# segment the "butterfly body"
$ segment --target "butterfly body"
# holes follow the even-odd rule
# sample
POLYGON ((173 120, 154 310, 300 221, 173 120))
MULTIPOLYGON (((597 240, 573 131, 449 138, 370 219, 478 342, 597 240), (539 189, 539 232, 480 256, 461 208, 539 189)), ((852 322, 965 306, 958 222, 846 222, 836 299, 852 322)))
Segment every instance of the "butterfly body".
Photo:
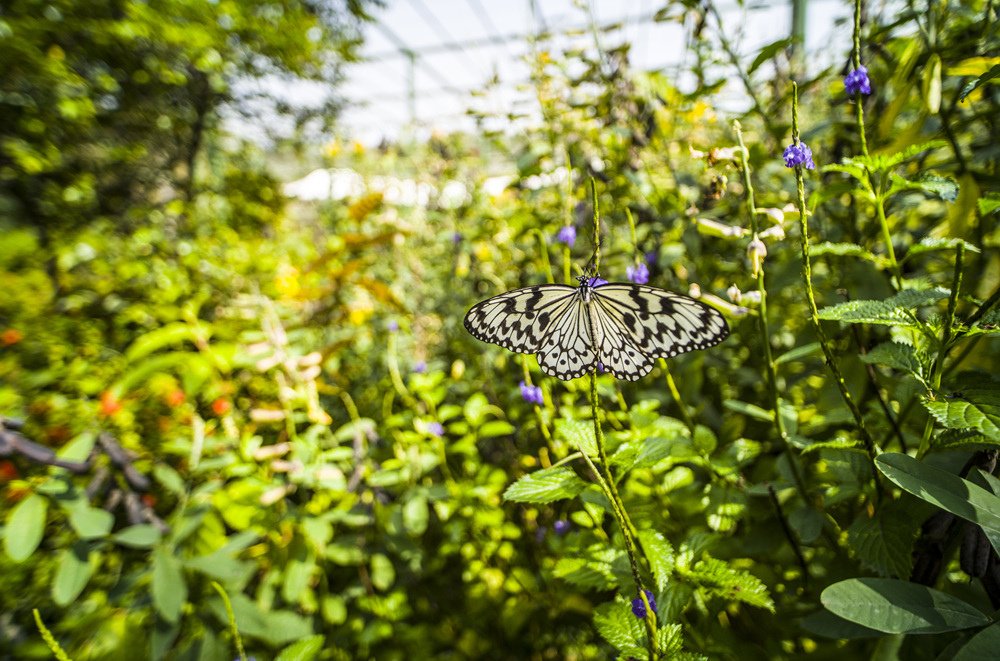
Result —
POLYGON ((656 359, 712 346, 724 340, 729 334, 728 326, 719 312, 694 299, 653 287, 628 283, 593 284, 595 279, 581 276, 579 286, 547 284, 513 290, 481 302, 471 308, 465 318, 465 327, 475 337, 516 352, 536 354, 542 372, 568 381, 592 372, 599 363, 619 379, 636 380, 649 373, 656 359))

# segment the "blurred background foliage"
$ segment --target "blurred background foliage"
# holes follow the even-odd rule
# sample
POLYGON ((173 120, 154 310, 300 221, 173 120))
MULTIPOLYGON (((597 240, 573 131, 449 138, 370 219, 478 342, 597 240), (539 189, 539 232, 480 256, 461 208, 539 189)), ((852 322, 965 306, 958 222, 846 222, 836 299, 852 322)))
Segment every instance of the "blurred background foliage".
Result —
MULTIPOLYGON (((798 68, 784 41, 737 58, 711 3, 668 3, 662 21, 694 16, 690 93, 662 74, 630 70, 628 46, 568 52, 532 51, 533 79, 544 123, 520 134, 444 135, 375 147, 314 139, 336 124, 337 96, 317 108, 294 108, 267 92, 269 77, 335 83, 371 7, 366 2, 10 1, 0 11, 0 387, 3 552, 0 556, 0 658, 49 657, 31 616, 34 608, 74 659, 231 659, 236 655, 215 580, 227 589, 249 654, 285 658, 608 658, 627 619, 632 579, 607 503, 594 487, 527 505, 502 499, 512 482, 573 455, 590 414, 585 386, 542 377, 534 361, 479 344, 460 323, 471 303, 509 288, 577 276, 593 250, 588 182, 596 179, 605 227, 603 277, 624 281, 627 267, 647 262, 653 285, 701 296, 728 315, 734 335, 719 347, 669 361, 677 398, 662 367, 633 385, 602 376, 598 384, 620 487, 656 579, 658 615, 671 649, 714 659, 869 656, 931 660, 962 634, 903 638, 852 629, 821 608, 821 590, 842 579, 872 574, 909 579, 923 547, 914 541, 935 508, 872 480, 873 465, 817 346, 802 283, 794 175, 779 159, 791 124, 789 82, 798 68), (425 203, 394 203, 374 188, 345 200, 305 202, 285 198, 281 180, 319 166, 351 167, 369 182, 388 173, 428 185, 425 203), (741 115, 764 242, 771 335, 761 335, 759 293, 746 253, 750 227, 731 118, 713 108, 714 93, 733 77, 745 84, 750 109, 741 115), (302 130, 267 151, 224 130, 226 117, 272 123, 277 113, 302 130), (779 411, 769 398, 764 340, 777 356, 779 411), (517 383, 540 384, 545 404, 526 403, 517 383), (775 414, 784 420, 791 453, 774 433, 775 414), (568 224, 579 232, 572 246, 554 238, 568 224), (484 184, 498 174, 513 173, 501 191, 484 184), (465 185, 458 197, 442 193, 449 180, 465 185)), ((876 92, 864 102, 872 154, 907 154, 876 173, 915 183, 884 199, 905 289, 951 288, 958 240, 967 245, 957 318, 967 320, 998 287, 998 90, 994 79, 964 90, 997 63, 996 9, 980 0, 952 1, 865 17, 862 48, 876 92)), ((846 379, 878 444, 956 473, 974 452, 996 452, 996 313, 959 328, 969 339, 934 367, 949 292, 904 310, 920 327, 892 319, 855 324, 833 312, 826 327, 846 379), (960 398, 982 389, 986 422, 958 423, 918 399, 960 398)), ((848 172, 826 170, 807 176, 814 237, 814 281, 819 307, 891 297, 894 276, 874 206, 848 172)), ((802 136, 821 167, 860 153, 854 107, 842 91, 843 68, 802 82, 802 136)), ((973 582, 948 538, 928 582, 992 613, 999 605, 988 583, 997 559, 973 582)))

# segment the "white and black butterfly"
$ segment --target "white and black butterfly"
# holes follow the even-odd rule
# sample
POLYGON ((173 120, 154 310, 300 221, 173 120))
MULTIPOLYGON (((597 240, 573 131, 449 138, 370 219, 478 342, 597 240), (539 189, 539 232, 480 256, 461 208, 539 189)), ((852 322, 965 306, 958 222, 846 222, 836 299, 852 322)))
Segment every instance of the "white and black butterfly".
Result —
POLYGON ((729 336, 729 327, 720 312, 694 299, 650 286, 627 283, 590 284, 594 278, 581 275, 579 286, 545 284, 513 290, 478 303, 469 310, 463 323, 474 337, 519 353, 534 353, 543 372, 564 380, 576 378, 593 371, 599 362, 617 378, 634 381, 649 373, 657 357, 668 357, 716 345, 729 336))

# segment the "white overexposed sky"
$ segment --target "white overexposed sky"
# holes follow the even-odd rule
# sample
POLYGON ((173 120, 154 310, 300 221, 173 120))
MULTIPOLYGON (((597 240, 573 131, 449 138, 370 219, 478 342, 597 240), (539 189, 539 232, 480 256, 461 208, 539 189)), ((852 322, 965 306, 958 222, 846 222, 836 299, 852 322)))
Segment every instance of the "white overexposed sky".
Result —
MULTIPOLYGON (((471 105, 500 112, 517 111, 535 114, 534 94, 522 85, 530 78, 525 56, 532 49, 525 35, 547 30, 561 34, 537 47, 557 52, 569 46, 594 47, 584 0, 388 0, 385 9, 375 9, 376 24, 366 25, 361 62, 347 66, 347 81, 339 91, 350 103, 341 118, 342 136, 370 144, 414 129, 421 135, 434 130, 474 130, 474 123, 464 112, 471 105), (403 47, 417 53, 413 69, 415 129, 412 124, 409 98, 410 60, 400 52, 403 47), (489 95, 472 98, 494 75, 500 80, 489 95), (502 43, 488 43, 504 35, 513 37, 502 43), (444 49, 442 45, 465 43, 462 48, 444 49)), ((658 0, 589 0, 598 25, 621 23, 621 30, 600 35, 605 48, 630 40, 632 67, 645 70, 671 69, 685 62, 683 27, 676 21, 654 22, 651 17, 666 4, 658 0)), ((726 35, 735 40, 741 53, 751 58, 760 47, 789 35, 791 23, 791 0, 766 0, 741 8, 732 0, 719 0, 726 35)), ((806 51, 810 72, 846 60, 851 40, 851 26, 836 19, 850 18, 852 6, 843 0, 808 0, 806 51)), ((730 86, 733 94, 739 95, 738 86, 730 86)))

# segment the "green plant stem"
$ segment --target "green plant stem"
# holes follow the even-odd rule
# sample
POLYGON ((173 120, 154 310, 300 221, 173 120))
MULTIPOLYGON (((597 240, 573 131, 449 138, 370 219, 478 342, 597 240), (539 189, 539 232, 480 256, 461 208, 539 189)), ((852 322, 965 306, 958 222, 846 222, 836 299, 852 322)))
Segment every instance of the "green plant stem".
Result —
MULTIPOLYGON (((802 270, 806 294, 810 312, 810 319, 824 355, 825 361, 833 376, 842 398, 849 409, 862 436, 870 461, 870 465, 876 490, 877 498, 881 498, 881 482, 875 463, 878 451, 873 438, 868 430, 862 413, 850 393, 820 321, 812 281, 808 218, 804 187, 804 174, 802 166, 796 166, 795 170, 801 239, 801 248, 802 270)), ((792 137, 795 144, 799 144, 798 109, 798 97, 797 84, 792 82, 792 137)))
MULTIPOLYGON (((861 0, 855 0, 854 15, 852 61, 855 69, 861 66, 861 51, 860 38, 862 5, 861 0)), ((868 156, 868 149, 866 137, 864 118, 863 99, 863 94, 855 94, 856 118, 859 132, 861 152, 864 156, 868 156)))
MULTIPOLYGON (((952 344, 955 312, 962 282, 962 272, 964 257, 964 243, 958 243, 951 291, 950 295, 937 357, 931 365, 928 381, 932 389, 932 393, 937 393, 940 389, 944 369, 943 365, 952 344)), ((922 457, 930 449, 930 439, 933 429, 933 416, 928 416, 924 428, 918 453, 918 457, 922 457)))
POLYGON ((802 571, 803 579, 803 586, 808 584, 809 578, 808 565, 801 549, 799 542, 789 524, 773 486, 769 484, 767 487, 768 494, 777 514, 783 532, 793 550, 802 571))
POLYGON ((36 625, 45 643, 58 661, 70 661, 70 658, 61 647, 51 632, 45 625, 41 618, 39 611, 36 607, 33 612, 36 625))
POLYGON ((549 255, 547 240, 541 230, 536 229, 532 231, 537 237, 539 244, 539 249, 548 283, 554 283, 555 281, 554 275, 551 266, 549 255))
POLYGON ((601 254, 599 202, 597 191, 597 187, 595 179, 592 176, 590 180, 593 212, 594 232, 594 276, 599 275, 601 254))
MULTIPOLYGON (((762 265, 757 271, 757 287, 760 295, 759 314, 758 319, 762 337, 769 394, 774 413, 774 419, 777 433, 783 445, 795 483, 804 501, 809 502, 807 489, 791 447, 788 435, 780 409, 780 400, 777 388, 777 372, 771 349, 769 327, 767 317, 767 293, 765 283, 764 269, 762 265)), ((749 164, 749 154, 744 142, 741 125, 737 120, 734 124, 739 146, 747 198, 747 209, 749 213, 753 237, 757 235, 758 224, 749 164)))
POLYGON ((892 239, 885 212, 884 205, 884 200, 881 194, 875 192, 872 180, 872 174, 868 172, 869 186, 874 197, 877 216, 879 221, 891 269, 896 282, 897 291, 903 289, 903 282, 901 270, 895 254, 892 239))
MULTIPOLYGON (((634 537, 635 530, 619 495, 606 453, 603 434, 599 416, 600 410, 597 391, 597 374, 596 369, 590 374, 592 416, 594 421, 595 441, 601 466, 599 473, 585 452, 580 453, 598 476, 622 532, 631 570, 638 594, 644 596, 645 586, 639 569, 638 556, 634 537)), ((655 622, 647 618, 646 623, 650 661, 656 658, 656 639, 655 622)))
POLYGON ((691 434, 693 440, 695 433, 695 423, 685 406, 678 389, 673 378, 666 359, 660 358, 660 364, 664 372, 668 389, 675 404, 679 410, 682 420, 688 428, 691 434))
POLYGON ((240 661, 247 661, 247 658, 242 639, 239 632, 236 621, 234 612, 229 598, 223 587, 217 582, 213 580, 212 587, 221 595, 227 615, 230 629, 234 639, 240 661))

